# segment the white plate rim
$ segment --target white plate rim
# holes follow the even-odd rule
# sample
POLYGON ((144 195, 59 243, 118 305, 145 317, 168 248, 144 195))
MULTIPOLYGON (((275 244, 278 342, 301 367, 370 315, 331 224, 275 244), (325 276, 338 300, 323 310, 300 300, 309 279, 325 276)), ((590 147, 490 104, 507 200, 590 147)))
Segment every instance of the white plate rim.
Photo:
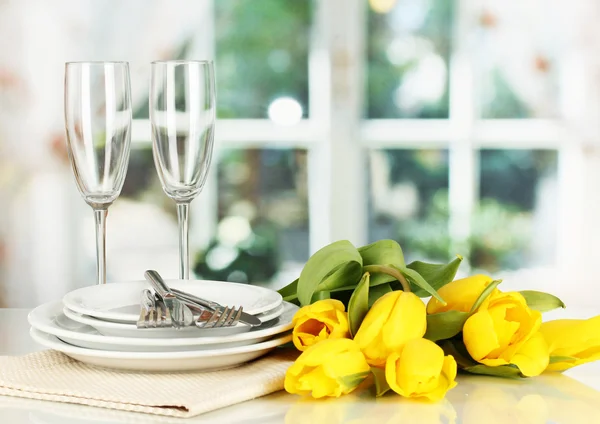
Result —
MULTIPOLYGON (((147 286, 149 284, 144 280, 115 282, 100 286, 98 285, 83 287, 72 291, 63 296, 63 304, 73 311, 84 315, 88 315, 100 318, 123 321, 135 322, 137 317, 133 318, 131 314, 121 312, 94 310, 92 311, 81 306, 74 298, 90 291, 102 290, 97 287, 104 287, 123 286, 128 285, 133 286, 134 284, 147 286)), ((173 287, 177 288, 190 284, 204 284, 233 286, 244 287, 245 290, 252 290, 273 296, 278 299, 264 306, 251 309, 245 307, 245 312, 254 315, 269 311, 280 305, 283 300, 282 296, 276 291, 264 287, 247 284, 235 283, 211 280, 192 280, 184 281, 180 280, 166 279, 166 282, 173 287)))
POLYGON ((264 342, 236 347, 210 350, 187 351, 175 352, 138 352, 116 351, 107 351, 85 348, 74 346, 63 341, 57 337, 32 327, 30 330, 30 336, 38 343, 48 348, 68 354, 73 354, 88 357, 119 359, 138 359, 142 360, 151 359, 163 360, 172 359, 185 359, 232 355, 253 352, 280 346, 292 340, 292 336, 291 332, 282 335, 264 342))
POLYGON ((67 337, 75 340, 79 340, 97 343, 105 343, 114 345, 131 346, 191 346, 214 345, 256 339, 270 336, 282 333, 293 328, 293 324, 291 318, 299 308, 295 305, 288 302, 283 302, 284 310, 280 316, 286 314, 289 309, 291 316, 289 322, 271 327, 261 330, 257 330, 234 334, 227 336, 213 336, 177 338, 171 338, 167 339, 159 338, 132 338, 80 333, 49 324, 40 323, 36 317, 36 313, 41 314, 40 310, 44 307, 50 308, 53 307, 60 308, 61 302, 57 301, 44 304, 31 311, 28 315, 28 322, 34 328, 44 333, 58 337, 67 337))

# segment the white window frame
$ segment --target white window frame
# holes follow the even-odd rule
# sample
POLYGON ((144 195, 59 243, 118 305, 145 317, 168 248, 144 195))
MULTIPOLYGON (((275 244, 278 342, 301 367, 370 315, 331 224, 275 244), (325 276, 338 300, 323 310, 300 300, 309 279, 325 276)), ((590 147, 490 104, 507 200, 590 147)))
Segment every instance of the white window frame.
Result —
MULTIPOLYGON (((477 2, 470 0, 458 0, 452 56, 450 63, 450 115, 448 119, 434 120, 397 119, 365 120, 362 116, 363 105, 367 8, 364 0, 315 0, 309 63, 309 89, 310 113, 308 118, 291 127, 279 126, 268 120, 218 119, 216 127, 216 149, 243 148, 300 148, 308 150, 310 253, 337 239, 347 239, 358 245, 367 243, 366 153, 373 149, 399 148, 403 149, 443 148, 450 150, 449 181, 450 233, 456 248, 467 257, 465 241, 469 235, 472 213, 478 198, 478 149, 553 149, 558 151, 558 179, 559 187, 557 243, 557 263, 552 268, 558 273, 582 263, 578 255, 586 232, 581 221, 580 209, 586 201, 583 191, 586 176, 581 170, 586 164, 585 146, 599 133, 597 128, 582 127, 581 123, 569 120, 569 115, 557 120, 523 119, 479 120, 475 53, 469 40, 479 12, 477 2)), ((196 234, 205 234, 196 247, 205 246, 216 227, 216 173, 212 172, 205 191, 191 209, 202 226, 196 234)), ((592 103, 599 111, 598 100, 585 91, 585 84, 574 82, 571 77, 562 82, 562 90, 570 95, 561 100, 572 116, 579 117, 584 108, 592 103), (573 98, 586 100, 575 114, 572 109, 573 98)), ((134 143, 147 144, 150 139, 150 126, 148 120, 135 120, 132 135, 134 143)), ((576 72, 585 68, 587 55, 583 53, 569 58, 565 65, 576 72)), ((211 30, 203 35, 207 40, 214 40, 211 30)))

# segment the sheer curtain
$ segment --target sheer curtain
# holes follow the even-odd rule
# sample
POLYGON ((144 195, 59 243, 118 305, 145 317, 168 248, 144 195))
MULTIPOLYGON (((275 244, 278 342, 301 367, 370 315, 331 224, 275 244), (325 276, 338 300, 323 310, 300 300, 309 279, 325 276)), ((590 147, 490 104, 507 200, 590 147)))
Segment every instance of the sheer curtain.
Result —
POLYGON ((210 39, 202 36, 202 31, 212 19, 210 1, 107 0, 55 0, 51 2, 40 0, 0 0, 0 291, 0 306, 31 306, 46 300, 59 298, 69 289, 90 283, 77 280, 78 223, 89 210, 77 193, 66 158, 63 116, 63 92, 64 62, 82 60, 127 60, 131 63, 133 97, 138 104, 146 102, 150 61, 174 57, 183 42, 191 41, 189 56, 205 57, 211 52, 210 39))

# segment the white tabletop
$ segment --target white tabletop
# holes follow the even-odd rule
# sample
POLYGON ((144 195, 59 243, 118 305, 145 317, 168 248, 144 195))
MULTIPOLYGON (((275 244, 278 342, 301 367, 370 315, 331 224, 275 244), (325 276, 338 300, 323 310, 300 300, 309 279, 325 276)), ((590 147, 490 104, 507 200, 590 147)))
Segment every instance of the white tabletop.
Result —
MULTIPOLYGON (((477 376, 459 375, 457 387, 449 392, 445 401, 435 404, 411 401, 392 395, 376 399, 367 391, 325 401, 310 401, 282 392, 185 420, 61 403, 38 401, 0 396, 0 424, 12 424, 141 423, 242 423, 253 424, 286 423, 325 423, 329 424, 348 423, 417 423, 421 424, 454 422, 450 419, 455 415, 457 423, 474 424, 503 423, 517 424, 522 423, 600 423, 600 364, 587 364, 563 374, 555 374, 519 381, 477 376)), ((24 354, 41 349, 28 336, 27 310, 0 309, 0 355, 24 354)), ((600 311, 580 310, 574 313, 572 309, 568 312, 555 313, 552 317, 587 317, 600 311)))

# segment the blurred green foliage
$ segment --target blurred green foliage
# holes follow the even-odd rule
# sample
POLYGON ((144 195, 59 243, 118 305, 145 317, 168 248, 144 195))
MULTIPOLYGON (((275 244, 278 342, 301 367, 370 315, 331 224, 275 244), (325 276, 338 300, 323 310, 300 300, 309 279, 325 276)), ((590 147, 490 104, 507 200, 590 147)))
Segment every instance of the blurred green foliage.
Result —
MULTIPOLYGON (((470 248, 470 262, 473 267, 491 272, 503 269, 517 269, 528 264, 532 233, 533 215, 536 205, 538 185, 542 178, 554 176, 557 168, 557 152, 546 150, 483 150, 480 154, 480 200, 475 209, 471 223, 472 234, 468 241, 470 248)), ((396 221, 396 238, 402 245, 407 257, 435 260, 444 260, 453 254, 463 252, 450 252, 452 243, 448 230, 448 174, 447 159, 436 166, 420 159, 425 151, 387 150, 386 155, 391 170, 390 184, 411 183, 417 186, 419 194, 419 211, 410 218, 396 221)), ((371 226, 377 226, 381 220, 390 220, 386 217, 376 216, 371 218, 371 226)))
POLYGON ((448 118, 449 114, 448 93, 448 84, 446 78, 446 87, 442 96, 437 100, 421 104, 413 113, 404 112, 398 108, 394 100, 394 96, 399 84, 408 72, 416 68, 421 54, 428 53, 423 51, 416 51, 412 59, 397 65, 391 63, 388 57, 388 49, 391 43, 397 35, 410 36, 417 40, 422 40, 431 46, 433 52, 442 57, 447 66, 449 61, 451 50, 454 10, 456 2, 445 0, 432 0, 428 2, 406 2, 406 8, 409 12, 411 8, 415 15, 426 13, 419 28, 402 28, 395 24, 395 20, 403 10, 394 10, 386 14, 377 14, 369 8, 368 18, 367 61, 367 70, 366 117, 371 118, 448 118))
POLYGON ((308 115, 308 58, 311 21, 312 23, 312 2, 308 0, 220 0, 215 2, 216 60, 216 72, 218 92, 218 117, 223 118, 266 118, 268 105, 276 98, 282 96, 291 96, 303 105, 304 117, 308 115))

